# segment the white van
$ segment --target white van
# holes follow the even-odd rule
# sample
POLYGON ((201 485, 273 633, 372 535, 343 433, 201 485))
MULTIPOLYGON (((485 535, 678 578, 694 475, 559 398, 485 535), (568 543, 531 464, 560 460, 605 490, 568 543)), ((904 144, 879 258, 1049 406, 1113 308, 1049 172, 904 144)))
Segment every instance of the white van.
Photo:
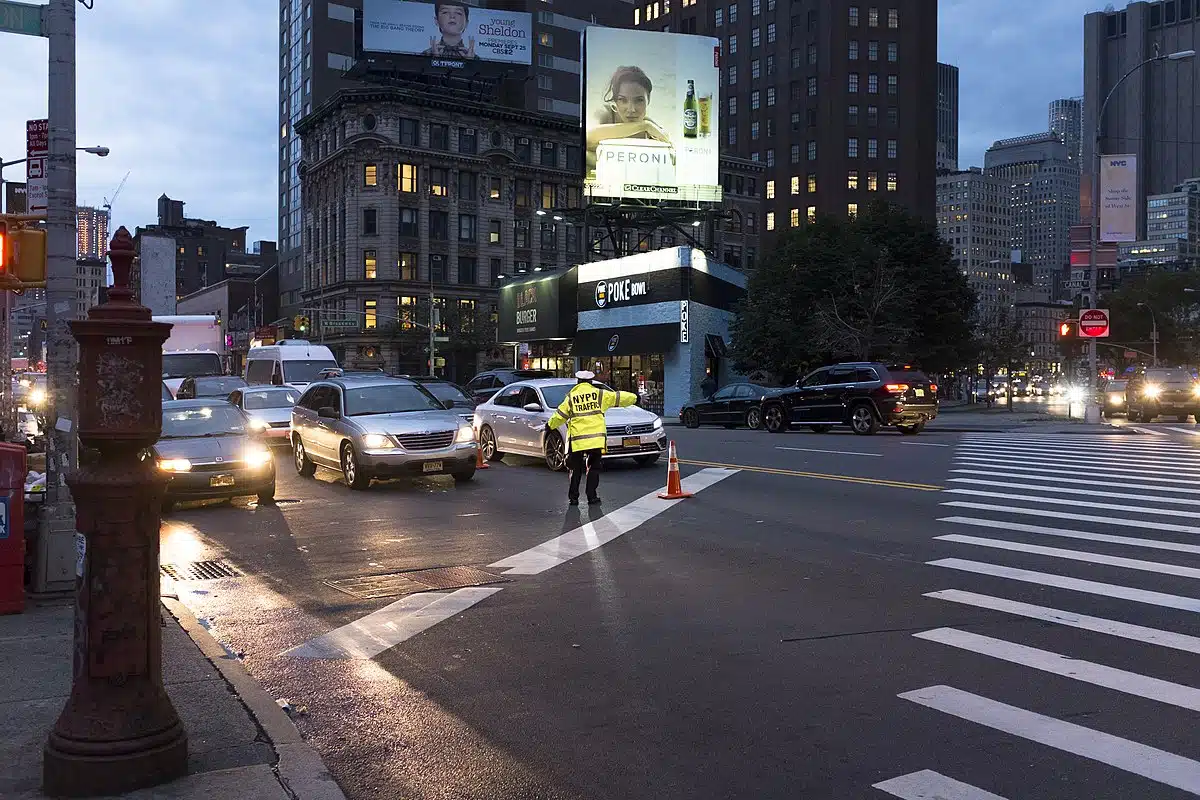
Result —
POLYGON ((309 383, 317 380, 322 370, 339 367, 330 349, 322 345, 314 345, 306 340, 282 340, 275 345, 254 347, 248 352, 244 377, 248 385, 285 385, 301 390, 309 383))

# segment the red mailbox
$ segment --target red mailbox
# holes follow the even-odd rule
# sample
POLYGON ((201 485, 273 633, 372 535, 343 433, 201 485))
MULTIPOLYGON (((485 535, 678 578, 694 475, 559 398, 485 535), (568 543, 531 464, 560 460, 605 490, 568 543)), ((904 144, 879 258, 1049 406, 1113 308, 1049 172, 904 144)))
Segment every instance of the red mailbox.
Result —
POLYGON ((25 481, 27 473, 27 451, 23 445, 0 442, 0 614, 19 613, 24 610, 24 572, 25 550, 23 505, 25 481))

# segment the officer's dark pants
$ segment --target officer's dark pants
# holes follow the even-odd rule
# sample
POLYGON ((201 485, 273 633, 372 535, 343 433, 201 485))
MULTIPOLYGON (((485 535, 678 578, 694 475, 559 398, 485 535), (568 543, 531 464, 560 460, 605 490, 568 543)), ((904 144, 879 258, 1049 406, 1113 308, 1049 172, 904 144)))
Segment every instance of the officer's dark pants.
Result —
POLYGON ((596 497, 599 483, 602 458, 602 449, 597 449, 572 451, 568 454, 566 463, 570 473, 570 481, 568 495, 570 500, 578 500, 580 483, 585 471, 587 475, 586 488, 586 494, 589 500, 596 497))

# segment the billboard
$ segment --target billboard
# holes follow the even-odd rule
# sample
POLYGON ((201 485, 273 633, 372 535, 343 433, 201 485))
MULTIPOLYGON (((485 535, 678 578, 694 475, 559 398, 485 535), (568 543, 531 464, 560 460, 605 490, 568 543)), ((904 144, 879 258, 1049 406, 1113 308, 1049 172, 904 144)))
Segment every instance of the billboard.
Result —
POLYGON ((1137 173, 1136 154, 1103 156, 1101 160, 1100 187, 1101 208, 1099 242, 1129 242, 1137 240, 1137 222, 1138 218, 1137 197, 1137 173))
POLYGON ((574 333, 574 321, 569 310, 565 309, 563 301, 573 299, 572 295, 563 296, 560 288, 564 280, 568 282, 567 291, 574 292, 574 285, 565 274, 557 274, 508 284, 500 288, 498 331, 497 341, 507 343, 567 338, 574 333))
POLYGON ((363 0, 362 49, 367 52, 423 56, 431 59, 435 66, 462 66, 471 60, 530 65, 532 60, 532 21, 529 13, 484 9, 451 0, 446 2, 424 3, 401 0, 363 0))
POLYGON ((717 203, 722 199, 718 168, 719 98, 719 40, 707 37, 661 32, 615 29, 593 26, 585 30, 583 105, 585 145, 585 191, 593 198, 632 199, 717 203))

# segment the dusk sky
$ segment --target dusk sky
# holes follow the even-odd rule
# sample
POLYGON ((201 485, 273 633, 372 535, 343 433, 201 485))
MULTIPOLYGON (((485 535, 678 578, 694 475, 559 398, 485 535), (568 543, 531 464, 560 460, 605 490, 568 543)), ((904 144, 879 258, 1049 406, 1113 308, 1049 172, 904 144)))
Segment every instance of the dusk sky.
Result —
MULTIPOLYGON (((78 203, 102 205, 129 171, 129 180, 113 207, 114 224, 133 228, 156 221, 156 199, 163 193, 186 202, 187 215, 250 227, 248 241, 276 238, 278 132, 278 4, 261 0, 96 0, 94 11, 78 5, 78 144, 110 146, 109 158, 79 154, 78 203)), ((1043 131, 1047 125, 1047 104, 1054 99, 1082 94, 1082 22, 1084 13, 1104 7, 1093 0, 940 0, 939 60, 960 66, 960 167, 982 164, 983 151, 996 139, 1043 131)), ((24 121, 46 116, 46 41, 0 33, 0 83, 4 88, 4 113, 0 126, 0 159, 24 158, 24 121)), ((23 167, 9 167, 5 180, 24 180, 23 167)))

